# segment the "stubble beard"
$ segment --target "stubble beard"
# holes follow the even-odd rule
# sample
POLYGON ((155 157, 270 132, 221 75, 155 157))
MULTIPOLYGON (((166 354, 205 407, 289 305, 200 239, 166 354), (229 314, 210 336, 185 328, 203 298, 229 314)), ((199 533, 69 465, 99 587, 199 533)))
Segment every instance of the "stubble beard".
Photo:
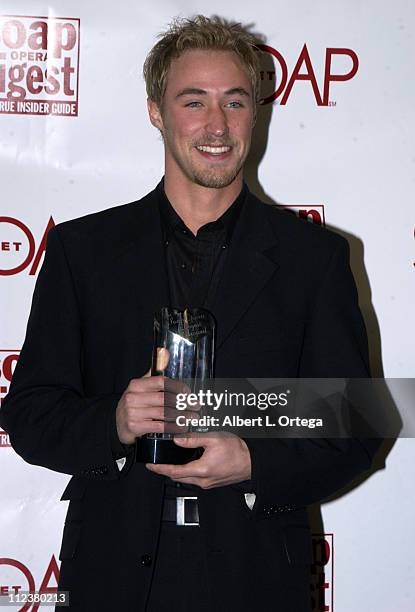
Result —
MULTIPOLYGON (((213 163, 211 167, 199 167, 193 162, 192 155, 192 149, 200 144, 217 144, 217 142, 209 143, 209 138, 204 138, 202 143, 193 142, 189 150, 189 156, 187 160, 183 159, 171 140, 166 135, 161 132, 165 147, 168 146, 171 154, 177 165, 188 179, 194 183, 203 187, 218 189, 226 187, 232 183, 241 171, 248 155, 250 147, 250 142, 243 156, 237 160, 234 166, 230 168, 215 168, 213 163)), ((224 142, 223 145, 228 145, 235 149, 236 142, 224 142)))
POLYGON ((227 171, 210 168, 212 169, 201 170, 203 169, 192 168, 193 172, 190 178, 197 184, 204 187, 217 189, 226 187, 232 183, 239 173, 243 165, 243 160, 237 166, 227 171))
POLYGON ((245 161, 245 157, 238 160, 234 167, 228 168, 221 168, 209 167, 201 168, 199 167, 191 161, 188 165, 183 163, 183 162, 179 157, 175 155, 176 161, 187 177, 193 182, 203 187, 219 189, 226 187, 232 183, 238 175, 243 167, 245 161))

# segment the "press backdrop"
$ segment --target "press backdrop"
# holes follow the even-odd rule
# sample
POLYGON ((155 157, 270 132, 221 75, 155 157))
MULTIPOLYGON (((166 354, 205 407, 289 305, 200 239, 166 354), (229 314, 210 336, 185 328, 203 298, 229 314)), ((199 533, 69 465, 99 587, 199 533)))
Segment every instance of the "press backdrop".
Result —
MULTIPOLYGON (((351 246, 352 263, 370 339, 373 373, 400 378, 414 377, 414 345, 413 320, 415 271, 414 212, 415 181, 414 86, 413 72, 415 9, 411 0, 389 2, 322 0, 236 2, 167 0, 157 2, 122 0, 115 4, 96 0, 80 1, 2 0, 0 7, 0 322, 0 392, 4 398, 22 344, 34 285, 42 261, 47 230, 56 223, 139 198, 155 186, 163 172, 163 142, 147 120, 145 88, 141 74, 142 63, 157 34, 175 15, 216 14, 248 24, 262 37, 262 97, 253 149, 246 175, 251 189, 268 202, 289 207, 312 222, 325 224, 347 237, 351 246)), ((311 588, 316 611, 411 612, 414 608, 414 520, 415 445, 412 439, 401 439, 393 447, 382 470, 382 457, 373 476, 339 498, 322 506, 322 527, 318 508, 312 510, 316 560, 311 588)), ((60 540, 67 502, 58 502, 68 477, 25 464, 10 447, 7 435, 0 431, 0 594, 31 587, 56 586, 60 540)))

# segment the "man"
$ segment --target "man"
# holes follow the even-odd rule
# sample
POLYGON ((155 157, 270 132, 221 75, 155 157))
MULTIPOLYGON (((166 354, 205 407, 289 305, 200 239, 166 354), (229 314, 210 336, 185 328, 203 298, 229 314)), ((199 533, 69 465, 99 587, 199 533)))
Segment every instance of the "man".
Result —
POLYGON ((236 436, 176 439, 179 446, 204 446, 202 457, 183 466, 136 464, 132 446, 138 436, 164 430, 164 379, 145 375, 150 365, 153 314, 163 306, 203 306, 212 312, 217 322, 216 377, 363 377, 368 375, 366 336, 350 271, 346 241, 334 234, 293 218, 258 201, 243 184, 243 166, 249 151, 258 91, 258 62, 252 39, 241 27, 199 16, 193 20, 176 21, 150 52, 145 65, 149 118, 164 137, 165 179, 143 200, 56 226, 49 234, 45 261, 36 286, 26 339, 8 397, 0 416, 15 449, 29 462, 74 475, 61 499, 70 500, 62 544, 60 589, 69 591, 73 610, 197 610, 306 612, 309 608, 310 534, 305 507, 333 493, 371 465, 374 446, 358 440, 244 440, 236 436), (179 503, 193 516, 178 521, 179 503))

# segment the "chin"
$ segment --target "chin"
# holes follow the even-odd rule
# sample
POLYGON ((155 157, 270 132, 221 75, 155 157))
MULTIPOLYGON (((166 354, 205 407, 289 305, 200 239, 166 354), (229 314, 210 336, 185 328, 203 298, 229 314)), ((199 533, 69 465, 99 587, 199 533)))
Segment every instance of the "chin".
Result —
POLYGON ((235 179, 238 173, 230 175, 224 176, 208 176, 194 175, 193 179, 195 183, 201 186, 209 188, 214 188, 218 189, 226 187, 232 183, 235 179))
POLYGON ((238 175, 241 169, 242 168, 238 167, 227 171, 222 173, 209 171, 200 171, 194 170, 191 179, 197 184, 209 188, 215 188, 217 189, 226 187, 232 183, 238 175))

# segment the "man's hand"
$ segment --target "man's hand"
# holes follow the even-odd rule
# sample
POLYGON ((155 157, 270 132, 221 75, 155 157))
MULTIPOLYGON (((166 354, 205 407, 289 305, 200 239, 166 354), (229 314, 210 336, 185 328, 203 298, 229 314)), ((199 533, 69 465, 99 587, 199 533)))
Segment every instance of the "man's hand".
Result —
MULTIPOLYGON (((148 433, 174 433, 186 431, 183 427, 176 426, 175 420, 179 413, 176 408, 176 393, 188 392, 188 388, 183 383, 159 376, 151 376, 149 371, 144 377, 137 379, 132 379, 118 403, 116 410, 116 423, 119 440, 124 444, 133 444, 136 438, 148 433)), ((181 411, 180 413, 189 418, 197 416, 195 412, 181 411)))
POLYGON ((204 451, 201 458, 183 465, 176 465, 146 464, 147 469, 155 473, 166 476, 177 482, 196 485, 204 489, 208 489, 233 484, 251 479, 251 459, 249 450, 244 440, 235 435, 227 433, 212 433, 212 434, 176 436, 175 443, 182 447, 193 448, 203 447, 204 451))

